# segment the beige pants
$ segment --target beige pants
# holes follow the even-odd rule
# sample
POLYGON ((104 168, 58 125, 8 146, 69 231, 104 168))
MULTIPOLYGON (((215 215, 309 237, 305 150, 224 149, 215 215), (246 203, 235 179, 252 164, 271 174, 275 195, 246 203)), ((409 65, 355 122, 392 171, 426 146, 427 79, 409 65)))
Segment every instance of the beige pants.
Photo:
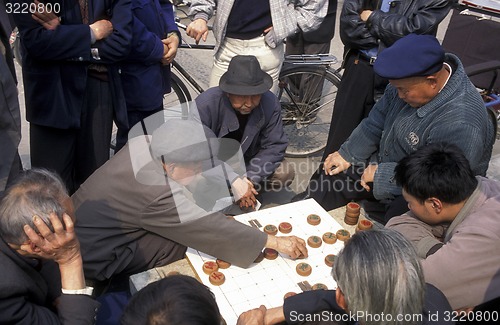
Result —
POLYGON ((278 79, 281 67, 284 60, 284 45, 280 44, 274 49, 270 47, 265 43, 264 36, 260 36, 249 40, 242 40, 230 38, 225 38, 217 53, 214 58, 213 66, 211 72, 210 82, 209 86, 214 87, 219 85, 219 81, 221 77, 228 69, 229 63, 234 56, 239 55, 252 55, 256 57, 261 65, 261 69, 270 75, 273 80, 273 86, 271 90, 273 93, 277 93, 278 87, 278 79))

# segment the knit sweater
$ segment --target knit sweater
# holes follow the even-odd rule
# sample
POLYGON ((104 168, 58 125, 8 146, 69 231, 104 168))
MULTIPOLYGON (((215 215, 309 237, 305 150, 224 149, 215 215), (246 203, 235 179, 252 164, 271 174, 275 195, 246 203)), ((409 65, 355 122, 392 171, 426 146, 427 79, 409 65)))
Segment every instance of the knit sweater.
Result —
POLYGON ((383 96, 375 105, 367 118, 363 120, 339 150, 340 155, 345 159, 355 165, 362 165, 370 162, 379 164, 374 179, 374 195, 378 200, 391 199, 401 194, 401 190, 394 180, 394 169, 398 161, 412 152, 425 145, 438 142, 445 142, 457 145, 463 151, 476 175, 485 175, 487 170, 492 151, 494 130, 481 97, 466 75, 462 63, 454 54, 446 54, 446 60, 453 69, 452 74, 445 86, 430 102, 416 109, 410 106, 398 97, 397 89, 389 83, 383 96))

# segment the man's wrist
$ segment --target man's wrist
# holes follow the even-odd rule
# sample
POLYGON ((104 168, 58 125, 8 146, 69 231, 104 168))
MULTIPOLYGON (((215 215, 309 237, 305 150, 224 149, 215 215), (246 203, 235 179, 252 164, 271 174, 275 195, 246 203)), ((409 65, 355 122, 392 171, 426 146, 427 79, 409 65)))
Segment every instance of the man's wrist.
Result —
POLYGON ((177 32, 173 31, 171 33, 170 31, 167 35, 167 38, 169 38, 173 36, 177 37, 178 40, 180 40, 180 38, 177 32))
POLYGON ((277 244, 277 239, 276 237, 272 235, 268 235, 265 247, 277 250, 276 249, 278 245, 277 244))

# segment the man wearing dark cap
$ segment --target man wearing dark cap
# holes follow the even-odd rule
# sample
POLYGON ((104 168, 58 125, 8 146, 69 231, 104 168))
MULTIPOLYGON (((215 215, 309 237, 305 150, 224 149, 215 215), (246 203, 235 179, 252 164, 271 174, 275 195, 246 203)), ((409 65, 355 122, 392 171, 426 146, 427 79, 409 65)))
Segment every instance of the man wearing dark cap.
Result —
POLYGON ((75 206, 76 222, 75 229, 80 240, 86 278, 101 281, 107 280, 118 275, 129 275, 155 267, 162 266, 183 258, 187 246, 191 247, 241 267, 248 267, 265 247, 273 248, 294 258, 307 255, 307 249, 303 240, 293 236, 285 237, 270 236, 258 230, 228 218, 220 212, 207 212, 191 200, 188 185, 194 182, 202 170, 213 163, 218 147, 214 136, 208 141, 210 131, 198 122, 190 120, 170 119, 149 135, 138 136, 130 139, 123 149, 93 174, 88 179, 72 197, 75 206))
POLYGON ((453 54, 445 54, 436 38, 432 36, 411 34, 395 42, 378 56, 374 66, 375 71, 379 76, 389 79, 390 83, 381 99, 377 102, 367 118, 357 127, 339 149, 327 157, 324 164, 324 171, 317 183, 310 186, 312 196, 327 210, 342 206, 352 200, 364 199, 375 202, 370 207, 379 208, 386 217, 378 221, 385 223, 392 216, 401 214, 407 211, 407 207, 401 195, 401 188, 394 182, 394 169, 398 161, 412 152, 429 143, 444 142, 455 144, 465 153, 475 175, 485 175, 491 154, 493 142, 493 126, 490 122, 481 97, 466 75, 459 59, 453 54))
MULTIPOLYGON (((227 72, 222 75, 218 87, 211 88, 199 95, 195 100, 202 123, 213 131, 218 138, 232 139, 241 145, 247 173, 246 178, 251 183, 251 187, 259 187, 261 183, 266 183, 275 188, 283 188, 291 183, 295 174, 293 167, 284 160, 284 155, 288 142, 284 132, 281 117, 281 106, 276 96, 269 91, 273 83, 272 78, 262 70, 255 56, 235 56, 231 61, 227 72)), ((257 192, 249 190, 247 195, 241 199, 240 206, 253 206, 255 199, 253 194, 257 192)), ((229 179, 232 183, 237 174, 231 173, 229 179)))

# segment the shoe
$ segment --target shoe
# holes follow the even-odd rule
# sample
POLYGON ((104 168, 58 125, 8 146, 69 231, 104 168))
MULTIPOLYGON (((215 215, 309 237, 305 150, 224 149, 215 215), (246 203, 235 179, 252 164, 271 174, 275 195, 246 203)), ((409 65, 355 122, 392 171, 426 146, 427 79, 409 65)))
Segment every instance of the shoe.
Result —
POLYGON ((295 202, 305 200, 310 198, 310 195, 308 191, 305 191, 298 194, 293 197, 292 198, 290 202, 295 202))

